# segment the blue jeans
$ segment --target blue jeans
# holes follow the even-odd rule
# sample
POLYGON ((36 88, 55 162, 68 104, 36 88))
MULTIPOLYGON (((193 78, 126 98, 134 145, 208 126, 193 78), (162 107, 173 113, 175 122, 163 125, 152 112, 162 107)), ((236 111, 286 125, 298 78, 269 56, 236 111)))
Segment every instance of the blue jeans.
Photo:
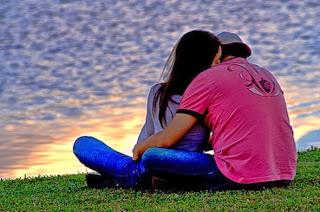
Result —
POLYGON ((74 144, 73 149, 74 153, 81 163, 90 168, 96 171, 102 175, 112 176, 115 183, 124 188, 137 188, 141 184, 146 171, 143 165, 140 161, 138 162, 132 160, 132 158, 116 151, 108 146, 102 142, 92 137, 83 136, 77 139, 74 144))
POLYGON ((176 174, 181 177, 181 176, 196 177, 192 179, 200 181, 199 183, 205 184, 205 188, 211 190, 217 191, 218 190, 224 190, 230 187, 232 181, 228 179, 220 172, 212 155, 197 152, 193 152, 182 150, 163 148, 154 147, 147 150, 142 156, 141 160, 145 168, 149 174, 156 173, 165 173, 176 174))
POLYGON ((202 153, 171 149, 154 147, 147 150, 139 161, 133 161, 131 157, 125 155, 114 150, 102 142, 92 137, 83 136, 77 139, 74 144, 73 151, 81 163, 103 175, 107 175, 112 176, 114 180, 120 187, 127 188, 137 188, 141 186, 148 177, 153 173, 159 173, 159 172, 176 174, 184 176, 194 176, 199 177, 206 182, 207 189, 216 190, 220 186, 222 186, 229 182, 221 173, 218 168, 212 155, 202 153))

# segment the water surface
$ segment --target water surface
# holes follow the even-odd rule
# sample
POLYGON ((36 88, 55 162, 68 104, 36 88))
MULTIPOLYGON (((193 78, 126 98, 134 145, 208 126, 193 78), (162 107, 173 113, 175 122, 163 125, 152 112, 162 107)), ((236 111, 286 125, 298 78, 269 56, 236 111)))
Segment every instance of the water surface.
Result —
POLYGON ((193 29, 206 29, 218 33, 222 31, 231 31, 237 33, 252 47, 253 54, 249 61, 265 66, 277 77, 284 91, 298 149, 304 149, 320 145, 320 27, 318 23, 320 15, 320 2, 316 0, 299 1, 295 0, 270 1, 228 0, 211 1, 171 0, 167 1, 155 0, 102 1, 78 0, 3 0, 0 5, 0 173, 0 177, 4 178, 84 172, 86 170, 75 158, 72 153, 73 140, 82 135, 92 135, 102 140, 123 153, 130 154, 144 121, 146 98, 150 86, 158 81, 161 71, 172 48, 182 34, 193 29))

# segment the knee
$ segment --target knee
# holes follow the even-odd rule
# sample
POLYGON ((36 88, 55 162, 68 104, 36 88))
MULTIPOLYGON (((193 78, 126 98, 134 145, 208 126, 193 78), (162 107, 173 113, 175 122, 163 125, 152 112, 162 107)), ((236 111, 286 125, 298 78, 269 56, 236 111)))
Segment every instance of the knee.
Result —
POLYGON ((77 138, 75 142, 74 143, 73 147, 73 151, 75 155, 78 155, 81 150, 85 148, 86 144, 87 146, 90 141, 91 139, 92 141, 93 137, 87 136, 82 136, 78 138, 77 138))
POLYGON ((161 150, 161 148, 157 147, 153 147, 148 149, 143 153, 142 158, 147 158, 151 157, 158 156, 158 155, 161 150))
POLYGON ((141 160, 143 163, 147 165, 160 158, 161 159, 162 152, 161 154, 161 152, 162 148, 154 147, 147 149, 143 154, 141 160))

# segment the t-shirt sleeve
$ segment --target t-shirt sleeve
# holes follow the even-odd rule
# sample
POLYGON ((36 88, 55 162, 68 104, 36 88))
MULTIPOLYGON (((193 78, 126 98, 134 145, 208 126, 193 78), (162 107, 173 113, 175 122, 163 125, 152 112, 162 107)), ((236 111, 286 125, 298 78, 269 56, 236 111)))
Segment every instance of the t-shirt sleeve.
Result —
POLYGON ((198 75, 190 84, 187 88, 183 95, 183 96, 178 108, 177 113, 183 113, 192 115, 199 119, 204 118, 208 107, 212 98, 212 94, 210 85, 208 81, 204 75, 198 75))

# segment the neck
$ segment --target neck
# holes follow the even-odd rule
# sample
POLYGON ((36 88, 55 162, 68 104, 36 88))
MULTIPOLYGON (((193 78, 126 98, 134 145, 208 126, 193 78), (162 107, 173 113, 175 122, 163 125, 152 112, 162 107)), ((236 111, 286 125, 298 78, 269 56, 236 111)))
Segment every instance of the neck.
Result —
POLYGON ((223 62, 236 58, 236 56, 229 55, 225 57, 221 62, 223 62))

